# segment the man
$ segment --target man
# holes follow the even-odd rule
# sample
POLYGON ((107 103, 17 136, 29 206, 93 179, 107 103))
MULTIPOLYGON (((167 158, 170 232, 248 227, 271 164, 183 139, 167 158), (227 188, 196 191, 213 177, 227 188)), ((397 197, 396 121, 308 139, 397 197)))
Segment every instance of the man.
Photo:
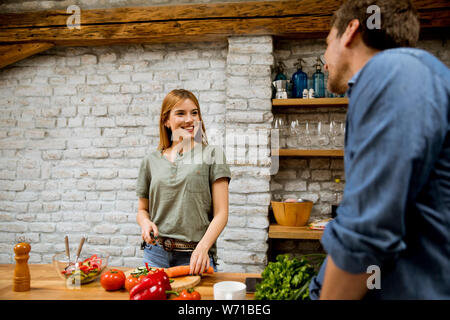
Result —
POLYGON ((328 89, 337 94, 348 93, 349 99, 346 127, 345 158, 346 184, 343 199, 337 211, 337 217, 326 226, 321 242, 328 255, 318 275, 310 283, 310 297, 314 299, 450 299, 450 138, 449 131, 450 70, 432 55, 422 50, 402 47, 414 47, 419 37, 419 24, 416 12, 409 0, 348 0, 332 17, 332 28, 327 38, 326 63, 325 69, 329 72, 328 89), (373 28, 373 11, 367 10, 372 5, 379 7, 380 28, 373 28))

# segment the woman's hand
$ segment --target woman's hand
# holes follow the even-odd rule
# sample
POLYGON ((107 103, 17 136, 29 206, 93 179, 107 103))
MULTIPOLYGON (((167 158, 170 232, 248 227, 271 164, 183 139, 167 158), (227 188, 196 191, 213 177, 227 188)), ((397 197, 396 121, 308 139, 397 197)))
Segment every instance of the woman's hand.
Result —
POLYGON ((158 236, 158 229, 155 223, 151 222, 148 210, 149 206, 149 198, 139 198, 138 203, 137 223, 141 226, 141 234, 142 238, 146 243, 150 244, 154 244, 154 240, 152 238, 150 233, 153 232, 153 235, 156 239, 158 236))
POLYGON ((192 253, 190 261, 190 274, 201 274, 210 267, 210 259, 208 254, 209 248, 205 247, 204 247, 199 244, 192 253))
POLYGON ((142 232, 141 234, 144 241, 149 244, 155 244, 155 240, 154 240, 150 233, 153 232, 153 234, 154 238, 157 238, 158 236, 158 229, 156 225, 156 224, 149 220, 145 220, 147 221, 142 222, 141 228, 142 232))

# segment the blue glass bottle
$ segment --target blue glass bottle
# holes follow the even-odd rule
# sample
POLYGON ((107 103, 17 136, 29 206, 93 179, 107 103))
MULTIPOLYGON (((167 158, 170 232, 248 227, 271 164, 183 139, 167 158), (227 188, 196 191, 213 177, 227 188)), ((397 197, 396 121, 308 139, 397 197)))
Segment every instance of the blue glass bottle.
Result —
POLYGON ((317 59, 316 67, 316 71, 313 75, 313 88, 315 93, 315 97, 318 98, 324 98, 325 96, 324 78, 324 74, 321 70, 321 64, 319 56, 317 59))
POLYGON ((292 76, 292 97, 295 98, 302 98, 303 96, 303 90, 308 88, 307 84, 308 82, 308 77, 306 73, 302 71, 302 63, 303 59, 299 58, 297 64, 295 65, 298 69, 292 76))
POLYGON ((274 80, 287 80, 287 78, 285 74, 284 75, 285 66, 283 62, 279 61, 278 64, 278 66, 276 70, 277 73, 274 80))

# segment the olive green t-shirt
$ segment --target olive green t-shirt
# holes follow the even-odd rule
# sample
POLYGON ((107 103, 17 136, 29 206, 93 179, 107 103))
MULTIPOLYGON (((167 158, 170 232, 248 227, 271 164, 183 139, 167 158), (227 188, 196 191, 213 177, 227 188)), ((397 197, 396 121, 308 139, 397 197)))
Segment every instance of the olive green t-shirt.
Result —
MULTIPOLYGON (((197 144, 190 150, 176 157, 174 162, 170 162, 159 150, 155 150, 145 157, 141 164, 138 176, 136 193, 139 198, 149 198, 149 208, 150 220, 157 225, 160 236, 173 238, 185 241, 200 241, 207 229, 212 218, 212 183, 218 179, 224 177, 231 179, 231 173, 222 149, 216 146, 197 144)), ((214 244, 210 252, 216 259, 216 245, 214 244)))

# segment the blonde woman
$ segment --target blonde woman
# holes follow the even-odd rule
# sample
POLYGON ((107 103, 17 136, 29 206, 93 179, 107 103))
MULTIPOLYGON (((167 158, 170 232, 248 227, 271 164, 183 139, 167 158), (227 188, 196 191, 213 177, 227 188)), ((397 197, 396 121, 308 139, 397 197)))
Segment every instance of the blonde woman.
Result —
POLYGON ((137 221, 141 228, 144 245, 144 253, 143 260, 151 266, 166 268, 179 265, 189 265, 191 274, 200 274, 211 266, 216 270, 216 240, 227 224, 228 216, 228 188, 231 174, 222 150, 208 145, 198 100, 190 91, 177 89, 170 92, 163 100, 159 124, 160 140, 158 148, 143 159, 140 167, 137 184, 138 208, 137 221))

